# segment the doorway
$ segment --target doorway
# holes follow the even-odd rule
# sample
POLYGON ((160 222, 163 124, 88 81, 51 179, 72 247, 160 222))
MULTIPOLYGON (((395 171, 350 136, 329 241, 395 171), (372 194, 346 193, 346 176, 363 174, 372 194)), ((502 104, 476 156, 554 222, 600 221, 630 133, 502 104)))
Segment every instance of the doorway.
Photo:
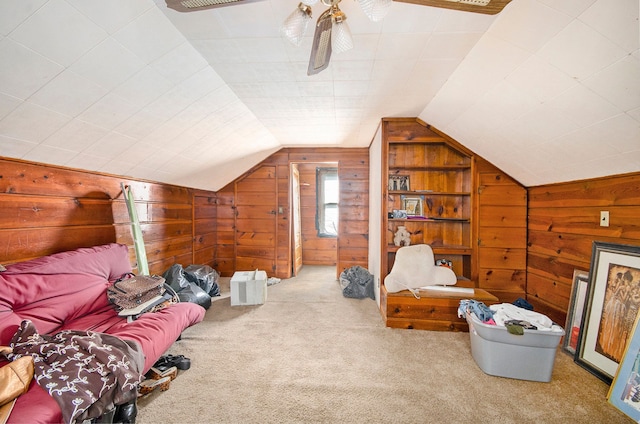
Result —
POLYGON ((293 275, 297 275, 302 265, 312 265, 337 266, 338 242, 338 213, 339 185, 337 168, 338 162, 308 163, 291 163, 292 223, 293 247, 293 275))

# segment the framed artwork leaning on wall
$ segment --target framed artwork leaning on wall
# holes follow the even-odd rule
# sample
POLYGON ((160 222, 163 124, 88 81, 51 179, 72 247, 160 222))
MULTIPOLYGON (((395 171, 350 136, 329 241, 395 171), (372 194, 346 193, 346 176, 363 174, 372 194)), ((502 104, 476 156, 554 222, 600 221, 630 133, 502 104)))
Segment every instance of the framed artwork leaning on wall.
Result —
POLYGON ((589 272, 575 269, 573 275, 573 281, 569 305, 565 327, 566 333, 563 342, 563 349, 572 355, 575 355, 577 347, 580 330, 582 326, 582 319, 587 295, 589 272))
POLYGON ((613 381, 607 396, 606 400, 635 421, 640 423, 640 332, 638 329, 639 316, 636 320, 623 357, 613 381))
POLYGON ((574 358, 576 362, 610 385, 624 354, 627 341, 630 337, 640 306, 640 246, 634 246, 594 241, 592 249, 591 267, 589 275, 587 301, 584 310, 576 354, 574 358))

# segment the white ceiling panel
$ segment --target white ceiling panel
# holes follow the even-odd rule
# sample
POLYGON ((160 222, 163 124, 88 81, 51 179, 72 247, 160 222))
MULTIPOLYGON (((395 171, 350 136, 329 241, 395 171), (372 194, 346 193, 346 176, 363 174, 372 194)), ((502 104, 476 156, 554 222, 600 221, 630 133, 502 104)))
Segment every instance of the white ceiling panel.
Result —
POLYGON ((57 63, 65 66, 69 66, 107 36, 106 32, 64 0, 51 0, 40 8, 9 34, 10 38, 57 63))
POLYGON ((640 37, 638 33, 638 15, 640 4, 637 0, 617 0, 613 8, 610 2, 602 1, 596 2, 583 13, 579 16, 579 20, 588 25, 596 31, 603 35, 626 51, 630 51, 637 50, 640 46, 640 37))
POLYGON ((615 105, 624 111, 635 109, 640 106, 640 78, 640 59, 632 56, 626 56, 621 60, 614 63, 600 72, 585 80, 584 84, 595 92, 615 105))
POLYGON ((133 52, 143 60, 147 65, 178 46, 185 40, 180 32, 168 23, 165 16, 157 8, 152 8, 115 33, 113 37, 125 47, 133 52))
POLYGON ((49 0, 24 0, 20 1, 5 1, 3 5, 3 13, 0 14, 0 35, 7 35, 12 31, 20 24, 46 3, 49 0))
POLYGON ((77 116, 102 97, 108 93, 106 89, 90 81, 71 71, 67 70, 59 74, 46 85, 31 96, 29 100, 30 102, 48 109, 57 111, 65 115, 73 117, 77 116))
POLYGON ((169 80, 163 76, 152 67, 145 67, 122 84, 114 89, 112 92, 132 104, 140 108, 145 106, 159 98, 173 88, 174 84, 169 80))
POLYGON ((539 2, 553 8, 566 14, 573 18, 576 18, 595 3, 598 1, 596 0, 565 0, 561 1, 553 0, 539 0, 539 2))
POLYGON ((525 50, 535 53, 558 33, 571 21, 571 17, 534 0, 519 0, 519 7, 513 9, 506 19, 500 19, 503 15, 497 19, 491 29, 491 34, 525 50))
POLYGON ((7 115, 20 105, 21 103, 20 99, 4 94, 0 93, 0 120, 7 115))
POLYGON ((45 146, 59 147, 70 151, 81 152, 83 149, 101 139, 108 133, 108 130, 93 125, 76 119, 70 121, 64 126, 45 139, 40 145, 45 146))
POLYGON ((125 99, 114 93, 110 92, 92 105, 79 115, 78 119, 85 121, 106 129, 112 130, 135 114, 139 110, 139 106, 133 104, 125 99))
POLYGON ((65 125, 72 118, 28 102, 24 102, 0 121, 0 135, 32 142, 39 143, 65 125))
POLYGON ((78 153, 76 152, 52 146, 44 145, 41 144, 36 146, 24 154, 23 158, 30 161, 46 163, 52 163, 64 165, 70 162, 78 153))
POLYGON ((640 82, 637 69, 638 9, 627 2, 623 6, 624 13, 607 11, 612 5, 604 0, 560 2, 517 0, 509 5, 420 115, 422 119, 451 134, 472 150, 499 166, 516 179, 528 186, 608 175, 640 170, 634 155, 626 159, 621 150, 636 151, 640 145, 637 115, 623 113, 630 109, 635 110, 640 82), (473 72, 482 68, 478 57, 489 62, 482 81, 473 72), (465 90, 472 97, 483 90, 487 91, 479 102, 464 99, 465 90), (617 171, 612 169, 613 158, 626 164, 617 171), (512 58, 501 63, 492 60, 501 56, 512 58), (526 49, 523 57, 510 46, 526 49), (504 44, 487 43, 495 38, 501 38, 504 44), (597 157, 607 155, 607 162, 599 162, 597 157), (605 22, 594 23, 596 15, 605 22), (537 23, 530 27, 523 20, 537 23), (504 79, 509 85, 495 81, 504 79), (540 40, 534 38, 537 30, 540 40))
POLYGON ((469 52, 482 36, 483 32, 437 32, 429 35, 421 49, 419 60, 427 61, 436 60, 454 60, 459 63, 469 52))
POLYGON ((106 89, 111 90, 118 86, 145 67, 145 63, 137 56, 112 38, 108 38, 97 45, 69 67, 70 70, 100 85, 106 89))
POLYGON ((0 86, 3 93, 22 99, 26 99, 51 80, 65 68, 62 66, 23 46, 8 38, 0 40, 0 57, 4 58, 0 67, 0 86))
POLYGON ((506 80, 521 90, 536 98, 542 102, 546 101, 574 87, 579 83, 576 80, 549 63, 536 56, 530 56, 522 65, 514 70, 511 74, 507 76, 506 80))
POLYGON ((98 25, 110 34, 113 34, 143 14, 148 10, 153 8, 153 5, 148 2, 125 0, 67 0, 68 3, 85 15, 90 20, 98 25))
MULTIPOLYGON (((37 143, 21 140, 5 136, 0 136, 0 155, 7 157, 23 158, 27 153, 37 146, 37 143)), ((48 161, 45 163, 53 163, 48 161)))
POLYGON ((539 55, 553 65, 557 67, 575 79, 582 80, 600 71, 612 63, 629 54, 620 47, 587 25, 575 19, 567 25, 562 31, 540 50, 539 55))
MULTIPOLYGON (((16 0, 0 2, 0 155, 33 160, 206 189, 217 190, 281 147, 367 147, 383 117, 416 116, 445 132, 527 186, 640 170, 640 44, 637 1, 579 0, 513 0, 499 15, 485 15, 393 2, 385 20, 371 23, 356 2, 340 2, 354 38, 354 49, 332 57, 329 67, 315 76, 306 75, 314 30, 312 25, 298 48, 281 36, 280 25, 299 3, 286 0, 266 0, 183 14, 166 8, 164 0, 16 0)), ((314 19, 324 11, 319 4, 313 7, 314 19)))
POLYGON ((184 80, 208 66, 207 62, 204 59, 194 48, 190 43, 184 42, 159 58, 150 65, 160 74, 175 84, 179 84, 184 80))
POLYGON ((545 104, 552 113, 555 112, 560 116, 576 124, 580 127, 585 127, 608 119, 620 113, 619 109, 609 102, 583 85, 579 84, 547 102, 545 104))

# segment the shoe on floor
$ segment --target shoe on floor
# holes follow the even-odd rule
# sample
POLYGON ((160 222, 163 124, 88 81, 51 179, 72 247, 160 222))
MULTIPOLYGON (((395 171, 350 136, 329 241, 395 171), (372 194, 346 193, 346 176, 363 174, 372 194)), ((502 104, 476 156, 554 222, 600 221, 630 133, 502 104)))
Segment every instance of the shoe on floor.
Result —
POLYGON ((161 371, 164 371, 174 366, 180 370, 188 370, 190 367, 190 359, 185 357, 182 355, 164 355, 155 363, 153 367, 161 371))
POLYGON ((143 381, 139 384, 138 393, 138 397, 146 395, 152 392, 157 388, 160 388, 161 391, 167 391, 170 387, 171 378, 168 376, 161 378, 157 380, 151 379, 147 379, 143 381))
POLYGON ((164 377, 170 377, 171 380, 174 380, 177 376, 178 371, 176 365, 171 367, 164 370, 161 370, 155 367, 153 367, 147 372, 146 377, 154 380, 158 380, 164 377))

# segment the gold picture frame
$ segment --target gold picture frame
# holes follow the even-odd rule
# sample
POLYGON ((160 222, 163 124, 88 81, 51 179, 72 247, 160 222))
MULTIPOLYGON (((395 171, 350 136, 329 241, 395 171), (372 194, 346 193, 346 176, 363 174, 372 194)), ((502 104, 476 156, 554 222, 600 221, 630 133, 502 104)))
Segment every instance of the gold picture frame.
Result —
POLYGON ((407 216, 423 216, 423 201, 421 197, 406 197, 402 196, 402 209, 407 211, 407 216))

